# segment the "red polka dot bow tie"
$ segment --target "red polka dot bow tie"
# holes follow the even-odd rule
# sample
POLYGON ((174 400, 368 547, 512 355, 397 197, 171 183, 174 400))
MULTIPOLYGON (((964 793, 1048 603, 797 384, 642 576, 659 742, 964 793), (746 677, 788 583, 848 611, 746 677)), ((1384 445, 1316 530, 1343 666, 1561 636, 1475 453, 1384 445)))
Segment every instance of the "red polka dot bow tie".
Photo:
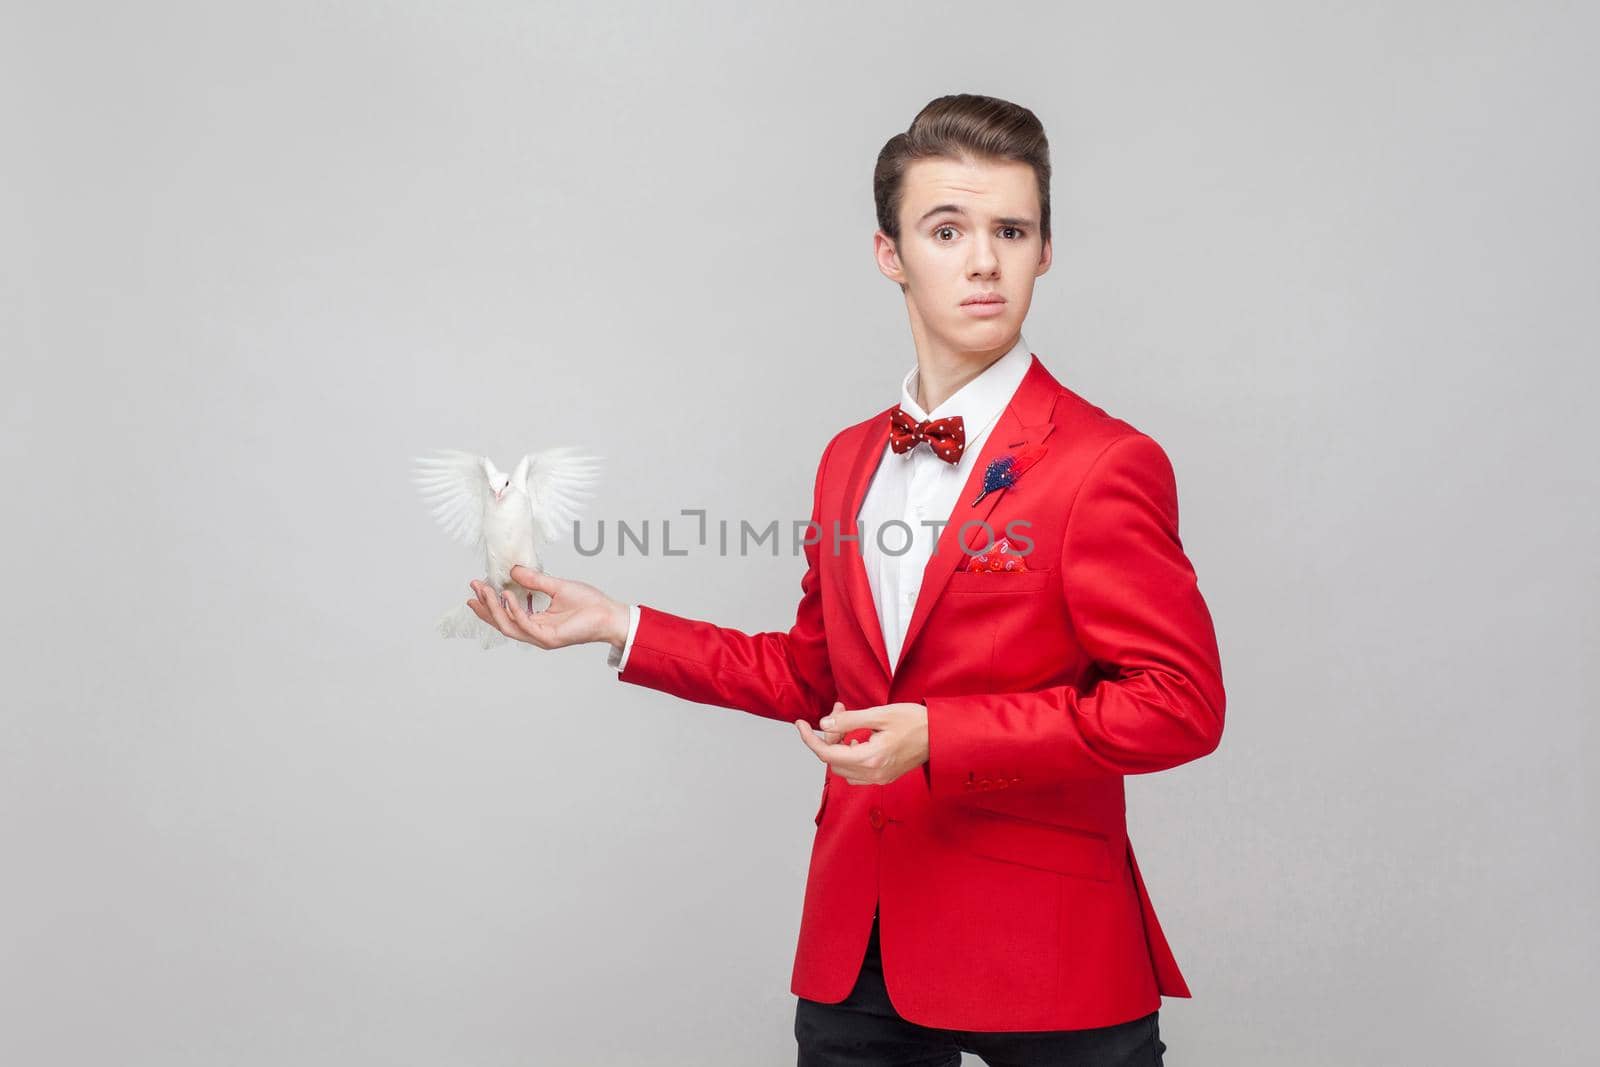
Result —
POLYGON ((934 420, 916 421, 897 404, 890 413, 890 441, 893 451, 898 454, 907 452, 922 441, 926 441, 935 456, 953 465, 958 464, 964 448, 964 430, 962 416, 956 415, 934 420))

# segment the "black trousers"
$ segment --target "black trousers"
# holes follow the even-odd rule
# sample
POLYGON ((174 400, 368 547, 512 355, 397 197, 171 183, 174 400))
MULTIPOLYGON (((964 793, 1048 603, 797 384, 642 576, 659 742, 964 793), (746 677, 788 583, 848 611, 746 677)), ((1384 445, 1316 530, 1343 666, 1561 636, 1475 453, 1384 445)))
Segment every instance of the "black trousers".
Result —
POLYGON ((875 914, 863 967, 849 996, 839 1004, 826 1004, 797 997, 794 1031, 798 1046, 797 1067, 959 1067, 962 1052, 973 1053, 990 1067, 1162 1067, 1165 1045, 1159 1037, 1158 1011, 1131 1021, 1102 1028, 1050 1031, 988 1032, 931 1028, 908 1022, 896 1013, 888 997, 882 973, 877 918, 875 914))

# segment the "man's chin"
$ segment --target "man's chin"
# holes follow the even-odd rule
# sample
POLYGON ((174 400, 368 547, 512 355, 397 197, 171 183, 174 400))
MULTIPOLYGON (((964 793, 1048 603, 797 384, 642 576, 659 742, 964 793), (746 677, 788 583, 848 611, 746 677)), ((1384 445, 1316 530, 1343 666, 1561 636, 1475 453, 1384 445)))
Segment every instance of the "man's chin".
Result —
POLYGON ((989 319, 970 319, 963 314, 963 320, 956 324, 952 335, 964 349, 975 350, 993 347, 1014 336, 1019 330, 1020 324, 1008 313, 989 319))

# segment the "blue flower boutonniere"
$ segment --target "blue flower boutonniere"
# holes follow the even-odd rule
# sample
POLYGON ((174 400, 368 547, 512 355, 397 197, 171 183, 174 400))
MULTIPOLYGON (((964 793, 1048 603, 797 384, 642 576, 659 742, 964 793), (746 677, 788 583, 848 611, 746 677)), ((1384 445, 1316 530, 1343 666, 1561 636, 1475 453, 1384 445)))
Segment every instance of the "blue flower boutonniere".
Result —
POLYGON ((1041 443, 1036 443, 1025 447, 1015 454, 998 457, 991 461, 985 471, 982 489, 969 506, 976 506, 989 492, 1009 488, 1042 455, 1047 447, 1041 443))

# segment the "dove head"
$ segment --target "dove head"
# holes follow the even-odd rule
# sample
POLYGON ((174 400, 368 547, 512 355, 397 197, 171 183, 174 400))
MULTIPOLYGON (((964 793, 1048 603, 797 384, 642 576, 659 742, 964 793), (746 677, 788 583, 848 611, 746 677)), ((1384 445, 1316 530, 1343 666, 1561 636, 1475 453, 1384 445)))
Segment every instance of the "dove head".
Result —
POLYGON ((484 458, 483 463, 484 470, 490 488, 497 503, 502 501, 511 484, 510 476, 497 469, 491 460, 484 458))

